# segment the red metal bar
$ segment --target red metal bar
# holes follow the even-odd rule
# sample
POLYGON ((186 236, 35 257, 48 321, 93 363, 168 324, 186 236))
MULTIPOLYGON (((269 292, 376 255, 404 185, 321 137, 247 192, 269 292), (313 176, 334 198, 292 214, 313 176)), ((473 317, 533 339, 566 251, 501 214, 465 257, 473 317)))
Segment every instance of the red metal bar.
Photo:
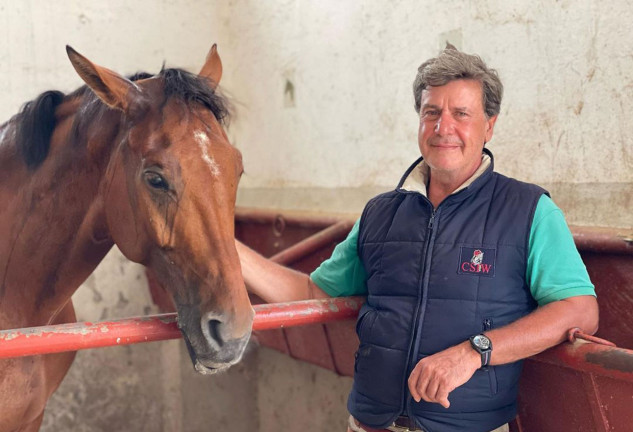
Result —
MULTIPOLYGON (((5 358, 54 353, 118 345, 126 345, 138 343, 180 338, 181 334, 177 324, 177 315, 174 313, 94 323, 87 322, 0 331, 0 358, 5 358)), ((252 330, 264 330, 355 318, 365 299, 361 297, 343 297, 333 299, 313 300, 287 303, 254 305, 256 313, 252 330)))
POLYGON ((284 327, 290 327, 356 318, 360 308, 365 301, 365 297, 341 297, 335 298, 316 300, 309 300, 287 303, 265 304, 257 305, 253 306, 256 312, 255 319, 253 325, 253 330, 266 330, 284 327))
POLYGON ((329 227, 316 233, 276 254, 269 259, 280 264, 288 266, 292 264, 317 250, 322 248, 330 243, 339 241, 347 235, 351 229, 354 223, 353 221, 341 221, 329 227))
POLYGON ((324 228, 333 225, 343 220, 350 220, 353 224, 357 216, 352 215, 318 214, 308 212, 294 211, 284 211, 281 213, 275 210, 240 207, 237 207, 235 211, 235 219, 240 222, 254 224, 276 224, 283 220, 284 224, 301 227, 324 228))
POLYGON ((600 253, 633 255, 633 231, 613 228, 591 227, 570 227, 577 247, 581 251, 600 253))

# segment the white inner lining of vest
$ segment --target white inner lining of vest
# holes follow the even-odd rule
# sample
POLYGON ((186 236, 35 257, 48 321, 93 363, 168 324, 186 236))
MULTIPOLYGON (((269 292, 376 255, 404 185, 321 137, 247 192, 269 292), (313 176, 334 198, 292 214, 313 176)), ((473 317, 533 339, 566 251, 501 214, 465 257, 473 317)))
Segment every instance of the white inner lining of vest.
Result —
MULTIPOLYGON (((430 168, 426 162, 423 159, 409 174, 403 183, 401 189, 407 191, 414 192, 418 192, 427 197, 427 188, 426 186, 429 180, 430 168)), ((466 188, 475 181, 478 177, 482 175, 491 164, 491 158, 483 152, 480 166, 473 175, 455 190, 451 193, 454 194, 466 188)))

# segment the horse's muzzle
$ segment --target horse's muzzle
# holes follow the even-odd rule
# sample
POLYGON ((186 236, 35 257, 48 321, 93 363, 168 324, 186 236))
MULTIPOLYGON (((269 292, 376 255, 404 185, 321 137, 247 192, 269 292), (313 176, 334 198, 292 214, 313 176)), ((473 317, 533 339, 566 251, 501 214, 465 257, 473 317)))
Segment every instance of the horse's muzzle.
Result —
POLYGON ((248 320, 249 326, 244 330, 235 329, 235 323, 221 315, 209 312, 200 319, 189 321, 190 326, 179 321, 179 325, 183 334, 193 364, 196 371, 203 374, 212 374, 224 371, 241 360, 251 335, 252 314, 248 320), (198 321, 199 327, 193 324, 198 321))

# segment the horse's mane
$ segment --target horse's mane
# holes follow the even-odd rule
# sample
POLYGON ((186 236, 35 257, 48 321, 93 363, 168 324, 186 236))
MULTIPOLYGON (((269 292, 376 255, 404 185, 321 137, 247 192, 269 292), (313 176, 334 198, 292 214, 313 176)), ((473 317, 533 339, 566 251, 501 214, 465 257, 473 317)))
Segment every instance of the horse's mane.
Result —
MULTIPOLYGON (((55 110, 62 102, 78 98, 82 98, 80 110, 81 114, 76 117, 71 130, 71 136, 77 137, 79 130, 97 120, 109 107, 100 101, 91 89, 84 85, 68 95, 54 90, 44 92, 32 101, 26 103, 14 118, 16 126, 16 147, 21 154, 26 165, 31 169, 37 168, 46 158, 49 150, 51 137, 56 126, 55 115, 55 110)), ((162 69, 157 76, 164 78, 164 98, 162 107, 172 96, 188 104, 199 104, 210 110, 219 122, 224 124, 228 122, 231 106, 227 98, 211 86, 211 82, 207 79, 177 68, 162 69)), ((144 72, 138 72, 128 78, 133 81, 154 77, 154 75, 144 72)))
POLYGON ((46 157, 50 144, 50 139, 54 130, 56 125, 55 116, 55 109, 64 99, 64 95, 61 91, 45 91, 34 100, 26 103, 22 108, 18 115, 15 119, 17 127, 16 132, 16 145, 26 164, 29 168, 33 168, 39 165, 46 157))

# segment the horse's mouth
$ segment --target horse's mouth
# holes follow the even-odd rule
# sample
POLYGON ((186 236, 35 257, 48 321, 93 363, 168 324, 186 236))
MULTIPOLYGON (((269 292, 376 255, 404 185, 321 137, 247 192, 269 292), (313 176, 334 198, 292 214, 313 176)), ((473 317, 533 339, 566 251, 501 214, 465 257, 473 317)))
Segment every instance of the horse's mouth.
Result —
POLYGON ((210 375, 223 372, 229 369, 231 365, 229 364, 216 365, 212 366, 203 364, 200 360, 196 359, 194 362, 194 369, 199 373, 205 375, 210 375))
POLYGON ((195 371, 201 374, 205 375, 209 375, 223 372, 229 369, 231 366, 239 361, 239 358, 233 362, 225 363, 219 363, 207 360, 201 360, 192 345, 188 337, 185 332, 182 332, 184 341, 193 364, 195 371))

